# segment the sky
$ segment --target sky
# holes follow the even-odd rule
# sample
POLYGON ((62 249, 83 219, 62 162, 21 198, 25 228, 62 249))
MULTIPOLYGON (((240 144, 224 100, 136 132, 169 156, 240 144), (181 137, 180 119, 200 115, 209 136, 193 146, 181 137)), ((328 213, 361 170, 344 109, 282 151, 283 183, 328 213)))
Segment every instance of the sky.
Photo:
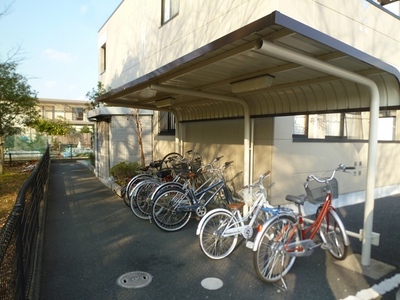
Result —
POLYGON ((18 61, 17 72, 27 78, 29 84, 37 93, 37 98, 46 98, 76 100, 87 100, 86 94, 96 87, 98 80, 98 49, 97 33, 123 0, 69 0, 65 1, 51 0, 0 0, 0 15, 8 5, 12 6, 6 15, 0 16, 0 62, 4 62, 16 52, 12 59, 18 61))

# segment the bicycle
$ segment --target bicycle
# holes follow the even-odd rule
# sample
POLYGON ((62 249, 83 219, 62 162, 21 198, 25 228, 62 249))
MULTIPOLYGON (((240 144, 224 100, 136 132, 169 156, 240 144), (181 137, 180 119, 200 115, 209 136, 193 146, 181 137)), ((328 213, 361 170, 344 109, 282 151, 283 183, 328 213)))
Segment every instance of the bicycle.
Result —
MULTIPOLYGON (((171 162, 172 160, 183 159, 182 155, 176 152, 171 152, 164 156, 161 160, 152 161, 148 166, 140 167, 139 174, 127 180, 126 184, 121 188, 121 195, 123 198, 125 204, 129 207, 131 207, 131 202, 130 200, 137 184, 145 180, 158 177, 162 177, 173 176, 172 171, 171 162)), ((190 153, 194 150, 191 150, 186 153, 190 153)))
POLYGON ((158 161, 151 162, 148 166, 142 167, 139 170, 140 173, 129 179, 129 177, 126 182, 126 183, 121 189, 121 195, 123 198, 125 204, 129 207, 130 207, 130 198, 136 185, 146 179, 152 178, 154 176, 155 170, 158 170, 162 165, 162 160, 158 160, 158 161))
POLYGON ((197 228, 196 233, 199 237, 201 249, 210 259, 221 259, 226 257, 234 251, 240 234, 248 241, 253 235, 253 228, 256 222, 261 224, 265 222, 271 215, 276 214, 276 209, 270 205, 267 199, 267 190, 263 184, 263 180, 270 175, 270 171, 260 175, 258 182, 243 187, 242 192, 244 201, 227 205, 228 209, 221 208, 210 211, 202 218, 197 228), (249 207, 248 213, 242 216, 241 210, 246 203, 249 207), (266 208, 263 214, 261 208, 266 208))
MULTIPOLYGON (((158 178, 149 178, 138 184, 131 196, 130 200, 130 204, 132 211, 138 218, 146 220, 151 219, 151 200, 153 196, 156 196, 159 191, 164 187, 169 187, 177 185, 181 186, 181 182, 193 180, 195 176, 189 176, 189 170, 200 167, 201 165, 201 157, 195 150, 189 150, 184 157, 180 156, 170 156, 168 160, 168 165, 173 169, 173 173, 169 168, 168 178, 158 174, 163 171, 157 172, 158 178), (188 161, 188 154, 192 153, 196 153, 193 157, 194 161, 188 161), (184 165, 185 170, 182 169, 178 171, 176 167, 178 165, 184 165), (171 174, 179 174, 174 177, 171 174)), ((167 162, 164 157, 163 162, 167 162)))
POLYGON ((159 192, 153 200, 151 217, 154 224, 161 229, 170 232, 179 230, 185 226, 189 221, 193 212, 200 218, 204 216, 207 212, 207 205, 213 200, 219 197, 223 199, 223 203, 229 204, 234 202, 232 195, 224 180, 223 173, 233 162, 226 162, 223 166, 216 168, 212 165, 221 158, 217 158, 213 162, 209 164, 206 172, 209 174, 214 174, 214 176, 210 177, 196 190, 195 190, 184 184, 180 186, 175 186, 166 188, 159 192))
POLYGON ((253 263, 258 277, 265 282, 270 283, 274 283, 281 280, 282 284, 282 289, 287 290, 286 284, 283 278, 289 271, 295 262, 296 257, 310 256, 313 252, 315 248, 319 247, 324 250, 328 250, 333 257, 340 260, 345 259, 350 242, 345 229, 344 225, 332 205, 332 199, 338 197, 338 186, 337 181, 334 177, 338 170, 345 172, 355 167, 350 167, 340 164, 338 168, 332 171, 331 177, 319 178, 314 175, 309 175, 304 184, 306 195, 295 196, 291 195, 286 195, 286 200, 292 202, 297 206, 298 210, 297 214, 292 210, 286 210, 281 212, 267 221, 255 237, 253 249, 253 263), (304 219, 300 210, 306 200, 315 204, 320 204, 316 212, 315 221, 304 219), (318 232, 322 241, 317 241, 316 236, 318 232))

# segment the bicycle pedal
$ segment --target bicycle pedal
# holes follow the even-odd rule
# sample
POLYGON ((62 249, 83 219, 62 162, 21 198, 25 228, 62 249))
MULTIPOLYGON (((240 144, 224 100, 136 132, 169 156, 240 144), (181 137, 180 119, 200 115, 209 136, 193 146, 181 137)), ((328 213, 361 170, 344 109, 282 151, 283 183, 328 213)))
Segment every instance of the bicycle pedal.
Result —
POLYGON ((322 243, 320 247, 322 248, 320 249, 327 250, 331 250, 332 248, 333 247, 329 244, 327 243, 322 243))
POLYGON ((246 247, 250 249, 253 249, 254 245, 254 242, 252 241, 247 241, 246 243, 246 247))

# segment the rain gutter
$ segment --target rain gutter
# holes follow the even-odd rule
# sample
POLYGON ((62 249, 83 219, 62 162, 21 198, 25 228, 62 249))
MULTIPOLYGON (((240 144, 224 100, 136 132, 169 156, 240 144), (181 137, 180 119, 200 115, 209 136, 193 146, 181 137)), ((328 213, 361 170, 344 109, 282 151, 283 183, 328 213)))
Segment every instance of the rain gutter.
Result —
POLYGON ((364 266, 370 266, 371 250, 373 235, 372 229, 373 225, 374 201, 375 180, 376 174, 378 137, 379 105, 380 101, 379 90, 375 82, 370 79, 319 60, 288 49, 277 45, 265 40, 261 39, 256 43, 254 50, 261 53, 290 62, 293 62, 306 67, 363 85, 369 88, 371 97, 370 110, 369 144, 368 155, 367 172, 366 195, 364 214, 364 228, 362 232, 362 249, 361 264, 364 266))

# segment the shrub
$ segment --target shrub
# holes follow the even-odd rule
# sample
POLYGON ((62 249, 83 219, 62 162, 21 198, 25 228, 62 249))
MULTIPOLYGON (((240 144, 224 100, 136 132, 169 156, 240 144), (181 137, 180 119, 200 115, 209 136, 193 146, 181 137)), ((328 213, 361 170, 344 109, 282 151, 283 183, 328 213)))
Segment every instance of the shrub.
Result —
POLYGON ((95 164, 95 154, 92 152, 89 153, 89 158, 90 162, 94 167, 95 164))
POLYGON ((139 162, 120 162, 112 167, 110 170, 110 174, 113 176, 115 181, 121 186, 125 184, 127 178, 131 178, 137 174, 137 172, 141 166, 139 162))

